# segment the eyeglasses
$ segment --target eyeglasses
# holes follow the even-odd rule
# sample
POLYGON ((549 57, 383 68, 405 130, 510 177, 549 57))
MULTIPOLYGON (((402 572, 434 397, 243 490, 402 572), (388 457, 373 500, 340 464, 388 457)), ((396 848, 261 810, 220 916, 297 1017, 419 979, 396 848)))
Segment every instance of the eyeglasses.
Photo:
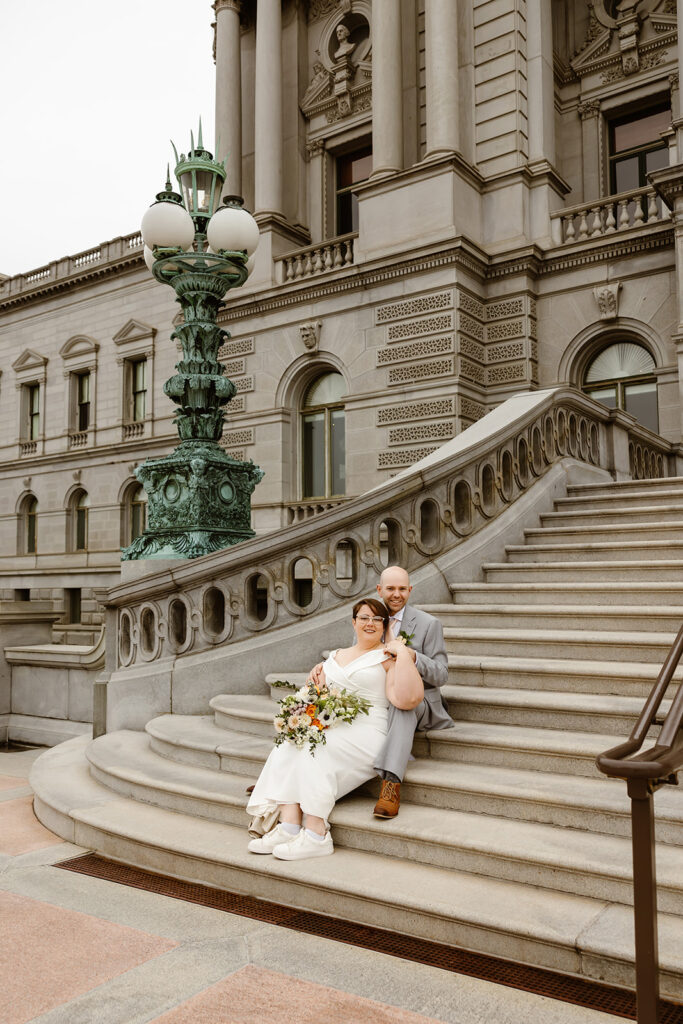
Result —
POLYGON ((357 616, 356 621, 363 624, 371 623, 375 625, 380 625, 384 623, 384 618, 377 616, 373 617, 367 616, 357 616))

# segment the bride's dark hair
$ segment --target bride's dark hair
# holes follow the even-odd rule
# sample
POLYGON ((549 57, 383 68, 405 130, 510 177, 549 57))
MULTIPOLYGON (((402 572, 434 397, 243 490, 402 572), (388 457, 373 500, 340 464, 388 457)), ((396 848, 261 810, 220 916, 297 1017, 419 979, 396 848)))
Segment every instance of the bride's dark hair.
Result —
POLYGON ((368 606, 372 611, 374 615, 381 616, 386 629, 390 618, 390 613, 385 604, 375 598, 367 598, 359 601, 353 606, 353 620, 357 618, 358 613, 362 606, 368 606))

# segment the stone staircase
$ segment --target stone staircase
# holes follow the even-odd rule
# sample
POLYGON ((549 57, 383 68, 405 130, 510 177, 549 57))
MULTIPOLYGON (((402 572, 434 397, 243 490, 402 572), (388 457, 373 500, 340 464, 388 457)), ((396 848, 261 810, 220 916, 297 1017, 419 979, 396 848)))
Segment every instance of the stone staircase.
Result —
MULTIPOLYGON (((271 746, 274 691, 261 696, 225 695, 213 698, 209 717, 166 715, 149 722, 144 733, 118 731, 89 742, 78 738, 50 751, 36 763, 32 779, 39 819, 64 837, 116 859, 267 899, 616 984, 633 985, 630 811, 625 785, 602 778, 595 767, 595 756, 627 736, 683 618, 683 478, 657 481, 574 486, 525 538, 526 544, 508 547, 506 562, 483 565, 483 582, 452 584, 452 604, 424 607, 443 621, 449 654, 450 684, 444 689, 456 724, 453 729, 417 737, 397 820, 373 819, 374 782, 339 802, 332 816, 336 854, 323 867, 255 857, 246 852, 245 788, 255 778, 271 746)), ((683 793, 665 786, 656 796, 662 990, 670 998, 683 1000, 683 793)), ((282 671, 281 676, 296 685, 304 677, 282 671)))

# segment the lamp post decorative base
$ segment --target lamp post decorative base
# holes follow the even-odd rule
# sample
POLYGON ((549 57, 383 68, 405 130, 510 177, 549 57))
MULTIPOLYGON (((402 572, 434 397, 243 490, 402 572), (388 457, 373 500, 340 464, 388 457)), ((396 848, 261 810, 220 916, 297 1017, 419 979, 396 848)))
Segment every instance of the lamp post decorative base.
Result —
POLYGON ((122 551, 122 560, 153 558, 196 558, 255 536, 250 521, 250 499, 255 486, 263 478, 263 471, 251 461, 243 462, 233 459, 216 442, 204 440, 185 440, 170 455, 145 462, 137 468, 136 475, 148 493, 148 525, 144 532, 122 551))

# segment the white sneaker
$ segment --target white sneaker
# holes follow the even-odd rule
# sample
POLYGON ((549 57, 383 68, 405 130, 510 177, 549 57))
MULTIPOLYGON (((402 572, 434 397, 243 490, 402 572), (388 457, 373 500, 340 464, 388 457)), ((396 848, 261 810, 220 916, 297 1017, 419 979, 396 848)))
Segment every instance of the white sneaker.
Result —
POLYGON ((284 843, 276 846, 273 850, 273 856, 278 859, 289 861, 331 855, 334 851, 330 831, 326 833, 324 840, 320 841, 311 838, 303 827, 298 836, 296 836, 294 842, 284 843))
POLYGON ((284 829, 280 822, 273 829, 262 837, 252 839, 248 844, 248 851, 257 854, 272 854, 274 849, 278 845, 286 846, 298 838, 301 833, 292 834, 284 829))

